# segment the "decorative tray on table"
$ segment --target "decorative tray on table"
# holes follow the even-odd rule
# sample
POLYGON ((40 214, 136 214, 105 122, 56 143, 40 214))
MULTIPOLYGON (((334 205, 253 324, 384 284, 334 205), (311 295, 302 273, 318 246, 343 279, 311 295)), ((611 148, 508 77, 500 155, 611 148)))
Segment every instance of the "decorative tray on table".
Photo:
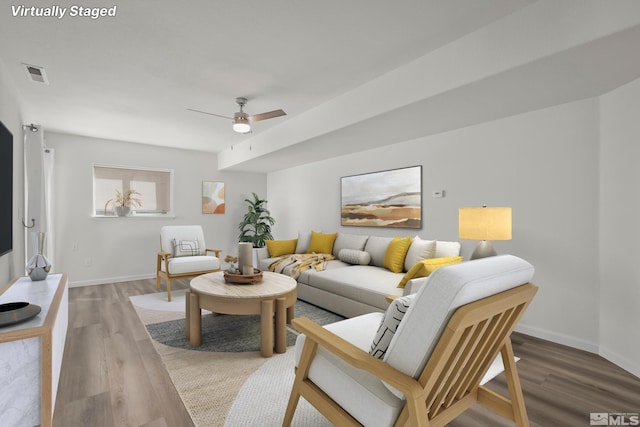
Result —
POLYGON ((263 276, 263 273, 260 269, 254 268, 254 273, 250 274, 230 273, 226 270, 223 273, 224 278, 225 282, 233 284, 254 284, 262 280, 263 276))

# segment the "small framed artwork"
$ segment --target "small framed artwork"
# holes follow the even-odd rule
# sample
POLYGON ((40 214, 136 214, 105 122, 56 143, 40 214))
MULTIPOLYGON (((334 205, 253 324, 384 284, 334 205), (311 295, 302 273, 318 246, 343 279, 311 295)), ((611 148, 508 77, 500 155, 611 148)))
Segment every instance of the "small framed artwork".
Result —
POLYGON ((346 226, 384 227, 422 229, 422 166, 410 167, 350 176, 341 178, 341 225, 346 226))
POLYGON ((225 214, 225 189, 224 182, 203 181, 202 186, 202 214, 225 214))

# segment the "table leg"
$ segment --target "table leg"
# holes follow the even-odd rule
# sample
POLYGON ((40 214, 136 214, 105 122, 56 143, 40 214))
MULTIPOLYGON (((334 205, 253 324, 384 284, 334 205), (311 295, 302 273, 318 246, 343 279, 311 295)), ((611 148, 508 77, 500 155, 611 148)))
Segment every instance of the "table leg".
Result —
POLYGON ((273 355, 274 337, 274 328, 273 319, 274 307, 273 300, 263 300, 261 303, 261 355, 264 357, 270 357, 273 355))
POLYGON ((200 346, 202 341, 201 318, 201 309, 199 306, 199 298, 197 293, 192 292, 190 293, 189 302, 190 306, 189 311, 189 317, 188 321, 190 324, 189 326, 190 332, 189 340, 192 347, 200 346))
POLYGON ((189 289, 185 290, 185 336, 188 341, 190 338, 190 296, 191 292, 189 289))
POLYGON ((287 324, 291 324, 291 322, 294 317, 294 305, 291 305, 290 307, 286 309, 286 322, 287 324))
POLYGON ((285 308, 285 298, 276 298, 275 317, 275 353, 286 353, 287 337, 286 325, 287 321, 287 311, 285 308))

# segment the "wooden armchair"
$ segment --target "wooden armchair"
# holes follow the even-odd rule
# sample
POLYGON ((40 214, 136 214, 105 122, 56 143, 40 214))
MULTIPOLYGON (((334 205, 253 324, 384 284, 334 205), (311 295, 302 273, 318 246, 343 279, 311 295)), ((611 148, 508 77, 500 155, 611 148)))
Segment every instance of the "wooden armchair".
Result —
POLYGON ((418 293, 408 299, 408 309, 400 321, 382 359, 372 356, 368 351, 381 323, 380 313, 372 313, 322 327, 304 318, 293 320, 294 326, 302 332, 296 343, 296 375, 282 426, 290 426, 300 396, 304 397, 336 426, 443 426, 477 402, 514 421, 517 426, 529 426, 510 339, 510 335, 537 291, 537 287, 529 282, 533 275, 533 267, 521 258, 505 255, 477 260, 440 268, 432 275, 418 293), (504 365, 510 400, 482 386, 485 375, 491 366, 501 360, 504 365))
POLYGON ((168 297, 168 301, 171 301, 171 279, 195 277, 199 275, 220 270, 220 249, 208 249, 205 243, 203 229, 198 225, 182 225, 178 226, 165 226, 161 228, 160 237, 160 250, 157 255, 156 287, 160 289, 161 279, 165 279, 168 297))

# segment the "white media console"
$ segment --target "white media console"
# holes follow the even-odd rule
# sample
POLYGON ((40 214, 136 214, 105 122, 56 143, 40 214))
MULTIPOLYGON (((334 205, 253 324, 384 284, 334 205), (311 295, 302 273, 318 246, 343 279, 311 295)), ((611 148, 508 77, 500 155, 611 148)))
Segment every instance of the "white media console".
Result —
POLYGON ((66 274, 50 274, 44 281, 33 281, 28 277, 19 277, 0 289, 0 304, 16 302, 26 302, 40 306, 42 311, 36 316, 17 324, 0 327, 0 405, 0 422, 3 426, 28 427, 39 425, 46 427, 51 427, 68 324, 68 287, 66 274))

